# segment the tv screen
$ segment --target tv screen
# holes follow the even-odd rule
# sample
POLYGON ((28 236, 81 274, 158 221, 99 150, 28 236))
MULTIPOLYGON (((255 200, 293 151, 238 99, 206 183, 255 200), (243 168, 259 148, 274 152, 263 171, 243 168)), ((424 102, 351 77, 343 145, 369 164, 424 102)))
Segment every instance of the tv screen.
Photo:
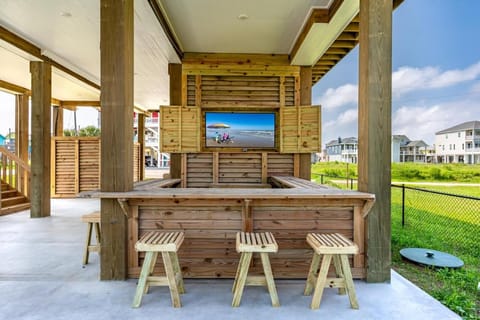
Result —
POLYGON ((275 148, 275 112, 265 113, 233 112, 205 112, 205 121, 206 147, 251 148, 275 148))

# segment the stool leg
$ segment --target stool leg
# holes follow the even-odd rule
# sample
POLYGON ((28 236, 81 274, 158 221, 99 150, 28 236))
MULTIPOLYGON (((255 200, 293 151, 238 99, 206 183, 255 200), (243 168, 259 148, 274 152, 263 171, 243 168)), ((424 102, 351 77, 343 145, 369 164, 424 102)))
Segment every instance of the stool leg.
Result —
MULTIPOLYGON (((153 274, 154 269, 158 256, 158 252, 153 252, 153 256, 148 267, 148 273, 147 278, 153 274)), ((145 285, 144 294, 147 294, 149 290, 150 286, 150 282, 148 280, 145 285)))
POLYGON ((181 294, 185 293, 184 286, 183 278, 178 259, 178 256, 176 252, 170 252, 170 259, 171 257, 174 272, 175 278, 176 279, 179 292, 181 294))
POLYGON ((331 263, 332 258, 332 254, 324 254, 323 257, 320 269, 312 299, 311 305, 311 309, 318 309, 319 307, 326 281, 327 276, 329 267, 331 263))
POLYGON ((269 253, 263 252, 260 253, 264 272, 266 280, 269 293, 271 297, 272 305, 272 306, 276 307, 280 306, 279 300, 277 292, 274 281, 268 254, 269 253))
POLYGON ((354 309, 358 309, 359 307, 357 299, 353 282, 353 278, 351 272, 350 266, 349 264, 347 255, 342 254, 340 257, 343 271, 346 290, 348 294, 350 301, 351 307, 354 309))
POLYGON ((247 277, 249 267, 252 256, 252 252, 245 252, 241 254, 245 256, 243 257, 245 258, 241 259, 241 262, 239 266, 239 273, 233 296, 232 305, 232 307, 239 307, 244 288, 247 277))
MULTIPOLYGON (((336 274, 337 278, 341 278, 344 279, 344 275, 343 275, 341 263, 340 258, 341 257, 337 254, 333 256, 333 260, 336 274)), ((341 295, 343 295, 347 292, 345 292, 345 287, 339 287, 338 289, 338 293, 341 295)))
POLYGON ((171 297, 173 307, 177 308, 181 307, 181 303, 179 293, 172 263, 169 253, 170 252, 162 252, 162 256, 164 264, 165 270, 166 275, 168 280, 171 297))
POLYGON ((145 257, 141 271, 136 291, 132 305, 133 308, 137 308, 140 306, 143 295, 145 290, 145 286, 149 275, 152 262, 152 261, 154 257, 154 252, 148 251, 145 256, 145 257))
POLYGON ((244 253, 241 253, 240 255, 239 264, 238 264, 236 273, 234 281, 232 288, 232 292, 233 294, 236 290, 237 284, 238 286, 238 281, 241 269, 243 264, 243 259, 244 261, 245 257, 244 253))
POLYGON ((85 248, 83 259, 83 265, 84 265, 88 264, 89 252, 89 247, 91 243, 92 227, 92 223, 90 222, 88 222, 87 227, 87 236, 85 248))
POLYGON ((315 252, 314 252, 312 257, 312 261, 310 267, 306 283, 304 291, 304 295, 309 296, 312 292, 314 284, 315 286, 315 281, 317 278, 317 273, 320 260, 320 255, 315 252))
POLYGON ((97 245, 100 245, 101 241, 101 240, 100 224, 99 223, 95 223, 96 240, 97 245))

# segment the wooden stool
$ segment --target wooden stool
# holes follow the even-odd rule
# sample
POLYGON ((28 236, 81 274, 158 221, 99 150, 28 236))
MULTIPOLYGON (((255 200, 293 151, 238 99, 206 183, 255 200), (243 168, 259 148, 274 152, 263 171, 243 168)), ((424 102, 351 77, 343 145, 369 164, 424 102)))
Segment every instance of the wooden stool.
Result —
POLYGON ((351 307, 355 309, 359 308, 356 296, 350 267, 347 254, 358 254, 358 246, 339 233, 329 234, 319 234, 309 233, 306 239, 308 244, 313 248, 314 252, 305 288, 304 295, 310 295, 314 286, 315 288, 311 304, 311 309, 318 309, 320 304, 324 287, 339 288, 339 294, 345 294, 345 288, 350 300, 351 307), (337 278, 327 278, 328 270, 332 260, 332 256, 337 278), (320 260, 320 255, 324 255, 318 276, 316 276, 320 260))
POLYGON ((147 293, 150 286, 169 286, 172 303, 175 308, 181 307, 181 303, 179 293, 184 293, 184 285, 181 271, 178 260, 177 252, 184 239, 184 232, 162 232, 152 231, 145 234, 136 242, 135 247, 136 251, 145 251, 146 253, 140 275, 132 307, 136 308, 140 306, 143 295, 147 293), (158 252, 161 252, 165 269, 166 276, 152 276, 153 271, 158 257, 158 252))
POLYGON ((273 235, 269 232, 261 233, 255 233, 239 232, 236 236, 236 248, 237 252, 241 253, 240 259, 236 274, 235 280, 232 288, 233 296, 232 307, 239 307, 243 291, 245 285, 260 285, 267 286, 271 297, 272 305, 276 307, 280 305, 274 281, 269 258, 268 252, 278 252, 278 246, 273 235), (263 264, 264 276, 248 276, 248 272, 253 252, 257 252, 260 253, 262 264, 263 264))
POLYGON ((82 222, 87 223, 87 235, 85 249, 83 259, 83 265, 88 264, 89 254, 91 252, 100 252, 101 235, 100 230, 100 213, 101 212, 97 211, 92 213, 81 216, 82 222), (95 228, 96 244, 92 245, 91 240, 93 226, 95 228))

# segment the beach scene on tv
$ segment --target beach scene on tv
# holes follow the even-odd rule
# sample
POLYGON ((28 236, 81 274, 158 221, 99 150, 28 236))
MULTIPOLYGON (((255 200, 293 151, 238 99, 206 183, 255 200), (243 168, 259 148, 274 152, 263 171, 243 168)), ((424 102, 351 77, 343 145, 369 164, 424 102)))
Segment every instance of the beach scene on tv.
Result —
POLYGON ((219 147, 242 148, 275 148, 275 113, 239 113, 205 112, 206 134, 206 147, 219 147))

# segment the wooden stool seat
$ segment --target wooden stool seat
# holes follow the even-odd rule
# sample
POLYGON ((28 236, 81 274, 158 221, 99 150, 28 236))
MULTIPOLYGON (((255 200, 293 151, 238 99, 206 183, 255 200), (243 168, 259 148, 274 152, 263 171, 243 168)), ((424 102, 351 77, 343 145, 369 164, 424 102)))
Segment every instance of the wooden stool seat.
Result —
POLYGON ((239 307, 245 284, 246 285, 260 285, 267 286, 273 306, 280 306, 279 301, 274 281, 269 258, 268 253, 278 251, 278 246, 273 235, 269 232, 261 233, 238 232, 236 236, 236 248, 237 252, 241 253, 240 260, 237 270, 236 275, 232 289, 233 294, 232 307, 239 307), (264 276, 248 276, 248 272, 253 252, 260 253, 262 263, 264 272, 264 276))
POLYGON ((132 306, 136 308, 140 306, 143 295, 147 293, 150 286, 169 286, 172 303, 175 308, 181 307, 181 303, 179 293, 184 293, 184 285, 181 271, 178 260, 177 252, 184 240, 184 232, 164 232, 152 231, 145 234, 136 242, 135 247, 136 251, 142 251, 146 252, 135 295, 132 306), (154 276, 152 275, 157 259, 159 251, 161 253, 165 270, 166 276, 154 276))
POLYGON ((357 245, 339 233, 327 234, 319 234, 309 233, 307 236, 307 243, 313 248, 314 252, 304 292, 305 295, 310 295, 313 288, 315 288, 311 304, 311 309, 318 309, 320 304, 324 287, 339 288, 339 294, 345 294, 345 289, 348 294, 351 307, 358 310, 358 304, 355 291, 349 262, 348 259, 348 254, 358 254, 358 249, 357 245), (333 257, 336 278, 327 278, 328 271, 333 257), (317 272, 321 255, 323 255, 321 267, 317 277, 317 272))
POLYGON ((83 260, 83 265, 88 264, 89 254, 91 252, 100 252, 101 235, 100 230, 100 213, 101 212, 97 211, 92 213, 83 215, 81 218, 82 222, 87 223, 87 235, 84 253, 83 260), (94 229, 95 227, 96 244, 92 244, 91 240, 92 232, 93 227, 94 229))

